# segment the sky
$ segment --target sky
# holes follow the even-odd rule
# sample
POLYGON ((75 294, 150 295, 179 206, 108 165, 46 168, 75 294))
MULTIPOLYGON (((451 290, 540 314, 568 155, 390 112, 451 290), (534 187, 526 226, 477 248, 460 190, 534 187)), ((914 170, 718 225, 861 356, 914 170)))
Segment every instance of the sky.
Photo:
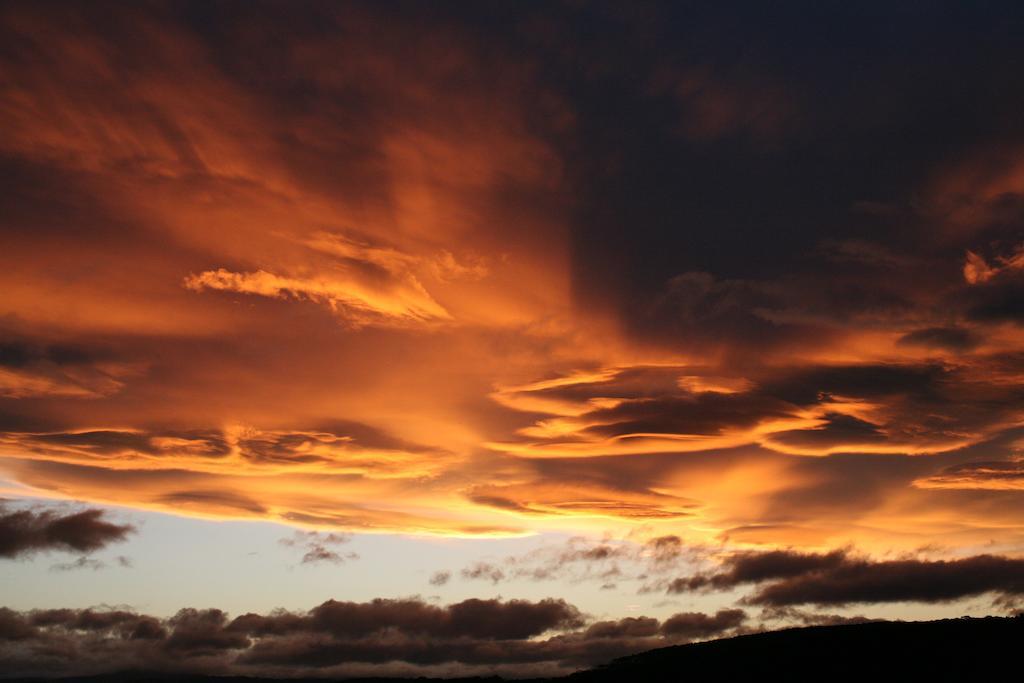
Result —
POLYGON ((1024 94, 1024 9, 1016 2, 311 2, 6 2, 0 5, 0 669, 8 675, 68 675, 131 669, 279 676, 561 674, 655 647, 795 625, 1016 613, 1024 596, 1024 94))

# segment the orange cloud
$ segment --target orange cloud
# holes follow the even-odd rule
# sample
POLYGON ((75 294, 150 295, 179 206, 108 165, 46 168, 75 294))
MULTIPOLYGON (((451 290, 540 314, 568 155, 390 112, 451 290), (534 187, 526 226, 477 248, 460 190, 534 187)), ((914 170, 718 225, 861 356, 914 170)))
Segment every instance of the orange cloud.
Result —
MULTIPOLYGON (((244 517, 353 530, 466 535, 653 525, 712 539, 813 544, 860 538, 899 544, 946 532, 974 542, 995 527, 1017 528, 1015 507, 985 505, 984 495, 1015 490, 1015 453, 1008 435, 1024 421, 1019 235, 1009 238, 1003 217, 1020 187, 1019 162, 978 159, 946 173, 948 187, 924 177, 925 208, 857 200, 826 212, 831 192, 796 193, 796 214, 733 210, 734 206, 783 207, 796 182, 773 171, 792 162, 785 147, 812 119, 813 104, 780 79, 751 69, 654 68, 635 94, 644 106, 667 94, 685 135, 587 117, 553 71, 501 40, 491 44, 457 21, 434 25, 351 6, 312 8, 317 20, 282 30, 253 13, 213 40, 165 6, 129 6, 98 22, 88 6, 52 11, 25 4, 0 9, 2 87, 0 165, 4 244, 0 257, 0 470, 39 493, 214 517, 244 517), (786 255, 757 240, 783 223, 796 226, 786 255), (690 160, 667 182, 670 153, 690 160), (942 204, 943 186, 966 203, 942 204), (717 179, 732 168, 746 186, 717 179)), ((814 166, 811 180, 875 191, 828 172, 814 166)))
POLYGON ((369 324, 375 321, 410 323, 450 318, 449 313, 437 304, 417 281, 411 280, 392 292, 375 291, 356 282, 340 279, 284 277, 264 271, 237 273, 220 269, 191 275, 185 279, 185 286, 195 291, 206 289, 236 292, 278 298, 292 297, 325 304, 335 313, 355 325, 369 324))

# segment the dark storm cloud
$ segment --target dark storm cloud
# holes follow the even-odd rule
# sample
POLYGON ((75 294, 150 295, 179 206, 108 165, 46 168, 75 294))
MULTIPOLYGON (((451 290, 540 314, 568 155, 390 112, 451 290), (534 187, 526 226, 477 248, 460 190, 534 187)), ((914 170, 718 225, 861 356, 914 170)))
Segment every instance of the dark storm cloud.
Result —
MULTIPOLYGON (((592 17, 587 29, 617 43, 618 62, 591 85, 595 99, 600 89, 615 91, 621 104, 590 111, 582 129, 589 162, 581 170, 590 201, 582 203, 576 276, 582 291, 620 300, 620 311, 644 333, 667 333, 682 344, 702 330, 690 330, 663 310, 653 317, 642 304, 679 273, 710 272, 721 282, 776 281, 778 274, 815 273, 814 256, 822 243, 878 245, 857 253, 918 254, 911 265, 929 282, 935 282, 936 264, 955 273, 960 242, 922 239, 952 212, 922 211, 919 190, 942 165, 961 158, 975 145, 1022 142, 1024 132, 1010 114, 1024 99, 1024 90, 995 85, 1013 80, 1009 57, 1019 51, 1012 36, 1024 21, 1021 11, 1008 2, 983 10, 956 3, 894 7, 883 3, 861 3, 854 7, 800 3, 759 14, 751 6, 729 12, 710 4, 657 7, 628 38, 614 38, 613 21, 592 17), (638 111, 628 79, 646 73, 650 102, 638 111), (971 43, 970 52, 951 51, 950 44, 971 43), (625 131, 611 122, 625 119, 636 122, 625 131), (627 238, 618 226, 626 221, 632 227, 627 238)), ((891 277, 858 283, 862 292, 896 290, 897 300, 914 301, 921 285, 905 278, 907 268, 891 277)), ((744 303, 746 330, 760 330, 769 344, 780 330, 758 321, 752 306, 744 303)), ((845 273, 821 271, 817 291, 866 262, 846 260, 845 273)), ((741 313, 722 332, 744 328, 741 313)), ((560 27, 575 36, 570 22, 560 27)), ((825 306, 805 311, 825 314, 825 306)), ((871 259, 875 274, 881 261, 871 259)), ((733 335, 727 343, 744 344, 733 335)))
POLYGON ((21 614, 15 611, 5 607, 0 607, 0 640, 13 641, 25 639, 35 635, 35 631, 27 619, 21 614))
POLYGON ((106 511, 99 509, 86 509, 77 512, 42 508, 12 509, 0 499, 0 557, 11 558, 26 556, 45 551, 90 552, 100 550, 111 544, 123 541, 136 529, 128 524, 116 524, 105 519, 106 511))
POLYGON ((151 640, 166 637, 166 632, 160 621, 156 618, 124 610, 68 609, 58 609, 36 610, 29 612, 23 617, 26 623, 34 628, 59 628, 72 631, 95 632, 113 632, 123 638, 130 640, 151 640))

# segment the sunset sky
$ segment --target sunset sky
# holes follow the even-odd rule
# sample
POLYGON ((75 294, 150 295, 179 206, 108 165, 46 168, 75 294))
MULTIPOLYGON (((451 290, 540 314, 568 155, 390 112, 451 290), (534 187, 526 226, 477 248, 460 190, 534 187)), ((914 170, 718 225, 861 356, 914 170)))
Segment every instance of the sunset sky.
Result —
POLYGON ((790 625, 1015 613, 1024 600, 1024 8, 1018 2, 385 2, 0 2, 0 606, 0 672, 45 675, 146 668, 254 675, 560 674, 654 647, 790 625))

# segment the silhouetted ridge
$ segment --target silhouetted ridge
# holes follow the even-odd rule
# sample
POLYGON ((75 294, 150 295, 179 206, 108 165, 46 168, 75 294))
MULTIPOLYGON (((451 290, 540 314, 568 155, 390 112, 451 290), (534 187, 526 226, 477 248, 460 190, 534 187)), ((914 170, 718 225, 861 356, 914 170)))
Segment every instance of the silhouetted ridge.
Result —
POLYGON ((1024 617, 963 618, 926 622, 884 622, 796 628, 663 648, 618 659, 603 667, 577 673, 567 678, 567 683, 595 683, 609 681, 833 681, 982 680, 999 675, 1002 681, 1006 671, 1020 670, 1019 652, 1024 642, 1024 617))

